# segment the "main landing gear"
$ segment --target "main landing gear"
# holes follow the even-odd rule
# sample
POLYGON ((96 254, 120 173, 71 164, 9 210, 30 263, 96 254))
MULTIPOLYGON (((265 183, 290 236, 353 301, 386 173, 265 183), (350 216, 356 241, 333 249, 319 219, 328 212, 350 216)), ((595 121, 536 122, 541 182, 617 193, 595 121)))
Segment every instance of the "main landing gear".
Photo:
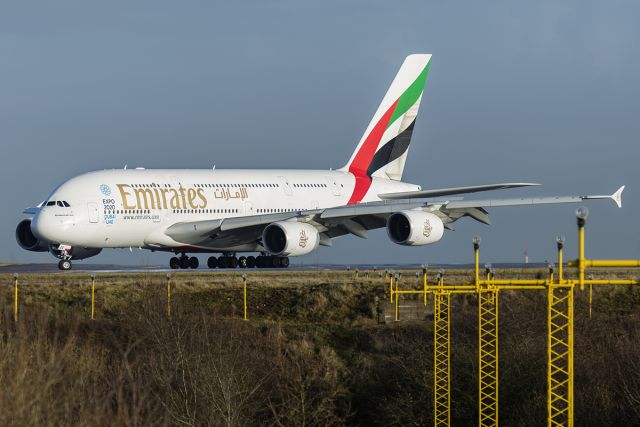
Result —
MULTIPOLYGON (((266 255, 261 255, 257 257, 251 256, 241 256, 239 258, 232 254, 228 254, 218 257, 212 256, 208 258, 207 263, 208 268, 212 269, 219 268, 223 269, 248 268, 288 268, 290 263, 288 257, 282 257, 266 255)), ((178 257, 172 257, 169 263, 171 269, 197 269, 199 265, 198 257, 188 257, 185 253, 178 257)))
POLYGON ((189 257, 185 254, 181 254, 180 258, 176 257, 172 257, 169 263, 171 269, 186 269, 190 268, 193 269, 197 269, 199 265, 199 260, 195 257, 189 257))
POLYGON ((207 263, 209 268, 257 268, 287 268, 289 265, 289 257, 268 256, 262 255, 257 257, 251 256, 242 256, 238 258, 234 256, 222 256, 217 258, 213 256, 209 258, 207 263))

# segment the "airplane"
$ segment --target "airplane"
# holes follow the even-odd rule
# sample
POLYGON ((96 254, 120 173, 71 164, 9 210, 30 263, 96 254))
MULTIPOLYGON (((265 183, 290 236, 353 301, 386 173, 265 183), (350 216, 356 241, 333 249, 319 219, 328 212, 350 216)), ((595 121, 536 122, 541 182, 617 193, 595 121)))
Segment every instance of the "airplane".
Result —
POLYGON ((168 265, 173 269, 199 268, 199 258, 187 254, 212 253, 207 262, 209 268, 248 268, 289 267, 289 258, 309 254, 320 245, 331 246, 333 239, 345 235, 367 238, 369 230, 386 228, 390 240, 399 245, 420 246, 438 242, 455 221, 466 216, 485 224, 490 224, 487 208, 506 206, 581 202, 590 199, 613 199, 620 208, 622 187, 612 195, 598 195, 505 199, 466 200, 458 195, 536 185, 532 183, 505 183, 425 190, 419 185, 401 181, 415 122, 431 63, 430 54, 412 54, 405 59, 347 164, 338 170, 186 170, 179 169, 151 170, 142 168, 94 171, 75 176, 58 186, 37 206, 23 211, 28 217, 17 225, 16 238, 19 245, 28 251, 49 252, 60 260, 57 267, 62 270, 72 269, 72 260, 80 260, 97 255, 105 248, 136 248, 173 253, 168 265))

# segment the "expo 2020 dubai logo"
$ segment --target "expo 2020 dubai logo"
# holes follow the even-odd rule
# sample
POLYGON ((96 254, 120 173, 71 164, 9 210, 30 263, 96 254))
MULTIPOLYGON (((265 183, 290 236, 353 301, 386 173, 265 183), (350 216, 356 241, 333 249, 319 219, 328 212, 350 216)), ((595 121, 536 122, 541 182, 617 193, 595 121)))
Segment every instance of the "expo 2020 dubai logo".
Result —
POLYGON ((99 186, 101 193, 105 196, 110 196, 111 194, 111 190, 109 186, 105 184, 103 184, 99 186))

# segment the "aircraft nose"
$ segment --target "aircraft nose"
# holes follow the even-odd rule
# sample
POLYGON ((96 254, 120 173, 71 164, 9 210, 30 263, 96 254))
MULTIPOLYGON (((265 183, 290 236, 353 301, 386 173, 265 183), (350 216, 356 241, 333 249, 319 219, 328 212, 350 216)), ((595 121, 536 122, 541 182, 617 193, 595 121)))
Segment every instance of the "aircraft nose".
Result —
POLYGON ((31 223, 31 230, 35 237, 42 241, 53 243, 60 243, 62 236, 60 235, 64 233, 64 225, 57 221, 53 215, 45 211, 40 211, 33 219, 31 223))
POLYGON ((36 215, 35 215, 31 222, 31 230, 35 237, 40 240, 47 241, 51 241, 48 231, 51 227, 50 220, 48 220, 46 213, 41 211, 36 215))

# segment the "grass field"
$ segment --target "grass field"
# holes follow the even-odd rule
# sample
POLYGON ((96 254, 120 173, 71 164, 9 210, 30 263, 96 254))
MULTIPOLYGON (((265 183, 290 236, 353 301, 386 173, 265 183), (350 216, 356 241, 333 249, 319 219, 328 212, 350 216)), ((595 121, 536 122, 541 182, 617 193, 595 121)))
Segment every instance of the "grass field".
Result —
MULTIPOLYGON (((377 274, 329 271, 249 272, 248 322, 242 321, 242 271, 201 273, 184 271, 172 274, 171 318, 167 317, 166 275, 159 273, 98 275, 96 279, 96 320, 90 321, 90 278, 85 274, 20 275, 20 311, 18 324, 13 321, 13 277, 0 275, 0 425, 179 425, 432 425, 432 399, 433 325, 431 319, 387 325, 378 324, 376 299, 387 299, 388 282, 377 274)), ((599 288, 594 291, 593 318, 588 318, 588 292, 576 291, 576 350, 575 365, 576 425, 640 425, 640 288, 599 288)), ((540 425, 546 423, 546 299, 540 290, 524 293, 502 292, 500 310, 500 422, 506 425, 540 425)), ((456 296, 452 308, 452 422, 456 425, 477 425, 477 307, 474 296, 456 296)), ((498 271, 500 278, 544 277, 547 272, 534 270, 498 271)), ((446 272, 447 284, 471 280, 471 270, 451 270, 446 272)), ((403 271, 402 288, 420 287, 414 271, 403 271)), ((597 277, 636 277, 633 271, 609 270, 597 277)))

